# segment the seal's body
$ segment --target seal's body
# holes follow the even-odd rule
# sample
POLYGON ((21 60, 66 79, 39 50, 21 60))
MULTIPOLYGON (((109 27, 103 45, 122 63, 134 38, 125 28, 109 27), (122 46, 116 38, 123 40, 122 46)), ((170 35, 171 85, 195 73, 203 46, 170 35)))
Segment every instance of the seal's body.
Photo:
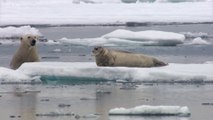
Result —
POLYGON ((93 51, 93 53, 95 56, 96 60, 96 64, 99 66, 117 66, 134 67, 156 67, 168 65, 163 62, 158 60, 155 58, 141 54, 136 54, 128 52, 115 50, 112 50, 101 47, 95 47, 93 51))

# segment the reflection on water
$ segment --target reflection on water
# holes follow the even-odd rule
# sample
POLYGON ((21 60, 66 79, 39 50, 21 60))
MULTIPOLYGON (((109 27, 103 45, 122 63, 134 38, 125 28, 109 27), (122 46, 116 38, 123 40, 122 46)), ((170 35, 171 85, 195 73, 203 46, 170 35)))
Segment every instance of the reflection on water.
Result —
POLYGON ((28 92, 26 93, 25 93, 21 96, 19 97, 21 97, 20 102, 20 111, 21 119, 24 120, 36 120, 36 116, 34 115, 36 115, 36 111, 37 97, 37 93, 33 92, 28 92))
MULTIPOLYGON (((12 91, 7 90, 9 91, 3 92, 1 91, 3 95, 6 99, 6 101, 1 101, 1 109, 3 108, 2 105, 6 106, 5 107, 5 112, 7 113, 6 115, 5 113, 3 118, 7 118, 8 120, 8 117, 11 118, 22 120, 36 120, 36 116, 37 100, 37 95, 39 92, 40 91, 28 90, 23 87, 19 86, 12 86, 12 89, 9 89, 12 91), (6 94, 3 94, 4 93, 6 94)), ((1 116, 0 118, 2 118, 2 115, 1 116)))
POLYGON ((211 95, 213 89, 212 85, 196 85, 166 84, 157 84, 147 85, 141 84, 135 89, 120 89, 124 86, 111 83, 112 84, 98 85, 81 85, 83 84, 75 85, 20 85, 19 87, 15 87, 11 85, 1 85, 0 90, 0 119, 3 120, 70 120, 80 119, 79 120, 85 119, 100 120, 186 120, 190 119, 195 120, 202 120, 200 119, 210 120, 212 119, 211 112, 213 109, 211 105, 202 105, 202 103, 212 103, 213 96, 211 95), (109 116, 108 113, 110 109, 120 107, 130 108, 141 105, 169 105, 188 106, 191 113, 191 117, 165 116, 109 116))

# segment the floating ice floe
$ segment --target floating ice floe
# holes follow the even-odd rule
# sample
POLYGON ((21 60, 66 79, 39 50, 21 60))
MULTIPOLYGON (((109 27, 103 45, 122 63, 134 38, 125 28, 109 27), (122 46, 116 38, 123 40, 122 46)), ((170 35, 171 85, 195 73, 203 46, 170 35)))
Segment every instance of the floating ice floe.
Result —
MULTIPOLYGON (((96 45, 108 46, 108 44, 106 40, 102 38, 89 38, 79 39, 81 38, 77 39, 73 39, 65 38, 61 38, 59 41, 59 42, 64 43, 72 44, 76 45, 89 46, 98 46, 96 45)), ((114 44, 110 44, 109 46, 114 46, 114 44)))
POLYGON ((11 45, 20 43, 20 41, 18 39, 22 36, 27 34, 31 34, 39 36, 43 35, 39 32, 39 30, 33 27, 29 26, 13 27, 12 26, 8 27, 0 28, 0 44, 5 45, 11 45))
POLYGON ((127 108, 116 108, 112 109, 109 111, 109 115, 136 115, 153 116, 190 116, 190 112, 187 106, 182 106, 184 107, 178 106, 154 106, 144 105, 140 105, 142 106, 137 106, 133 108, 125 109, 127 108))
POLYGON ((35 76, 36 77, 31 77, 21 72, 14 70, 2 67, 0 67, 0 83, 3 84, 12 84, 27 83, 41 83, 40 78, 41 77, 35 76))
POLYGON ((187 38, 197 38, 198 37, 205 38, 209 37, 208 33, 200 32, 181 32, 180 34, 186 35, 184 36, 187 38))
POLYGON ((4 39, 2 40, 0 40, 0 45, 15 45, 20 43, 21 42, 17 40, 13 40, 9 39, 11 40, 7 39, 8 40, 4 39))
POLYGON ((103 36, 104 38, 108 39, 113 38, 128 39, 138 41, 142 41, 151 40, 155 41, 168 40, 172 40, 180 42, 183 42, 185 40, 185 36, 181 34, 170 32, 158 31, 154 30, 150 30, 135 32, 127 30, 121 29, 117 29, 119 30, 116 30, 103 36))
POLYGON ((210 44, 210 43, 203 39, 199 37, 196 38, 191 41, 192 42, 188 44, 199 45, 206 45, 210 44))
POLYGON ((0 28, 0 39, 11 39, 16 38, 16 39, 22 36, 23 35, 27 34, 31 34, 41 36, 41 34, 38 29, 34 28, 30 26, 28 26, 14 27, 11 26, 9 27, 0 28))
POLYGON ((100 81, 103 80, 114 80, 112 81, 121 80, 135 81, 144 82, 184 82, 193 83, 212 82, 213 80, 213 64, 182 64, 170 63, 169 65, 162 67, 143 68, 116 67, 99 67, 94 63, 96 62, 75 62, 71 63, 65 62, 40 62, 36 63, 24 63, 17 71, 21 73, 25 74, 29 76, 41 76, 41 78, 50 79, 54 81, 59 80, 59 81, 64 79, 69 81, 74 80, 83 80, 87 81, 96 80, 100 81))
POLYGON ((135 32, 127 30, 119 29, 118 29, 99 38, 94 38, 76 39, 71 39, 63 38, 59 40, 60 42, 65 43, 75 44, 79 45, 92 46, 102 45, 103 46, 117 46, 136 45, 142 46, 144 45, 148 46, 152 45, 161 46, 177 46, 175 45, 184 43, 185 37, 183 34, 176 33, 170 32, 161 31, 151 30, 135 32))
MULTIPOLYGON (((135 32, 127 30, 121 29, 117 29, 119 30, 116 30, 103 36, 104 38, 109 39, 114 39, 114 38, 127 40, 134 41, 143 42, 150 41, 150 46, 151 45, 153 44, 154 45, 175 45, 183 43, 185 39, 185 36, 181 34, 171 32, 167 32, 161 31, 151 30, 135 32)), ((149 46, 149 43, 147 43, 148 44, 149 46)))

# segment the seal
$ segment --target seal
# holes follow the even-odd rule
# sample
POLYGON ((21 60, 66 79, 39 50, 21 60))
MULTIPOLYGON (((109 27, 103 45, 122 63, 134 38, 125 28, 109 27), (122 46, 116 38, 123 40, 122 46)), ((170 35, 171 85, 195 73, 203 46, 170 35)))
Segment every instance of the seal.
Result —
POLYGON ((103 47, 95 47, 92 51, 95 57, 97 66, 109 66, 132 67, 155 67, 166 66, 167 64, 153 57, 142 54, 137 54, 125 51, 115 50, 108 49, 103 47))

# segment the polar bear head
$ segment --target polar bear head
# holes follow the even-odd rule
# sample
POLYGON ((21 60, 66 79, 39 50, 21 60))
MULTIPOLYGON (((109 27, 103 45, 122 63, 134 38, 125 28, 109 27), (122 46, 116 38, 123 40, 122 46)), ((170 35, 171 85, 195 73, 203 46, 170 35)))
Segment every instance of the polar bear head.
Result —
POLYGON ((36 45, 37 40, 38 42, 38 36, 30 34, 26 35, 23 35, 20 39, 22 44, 24 44, 28 46, 29 47, 37 46, 36 45))
POLYGON ((36 44, 38 40, 38 36, 33 35, 29 34, 27 35, 23 35, 20 39, 21 43, 19 47, 14 55, 10 64, 10 66, 12 69, 16 69, 20 67, 24 62, 36 62, 40 61, 37 51, 37 49, 36 44))

